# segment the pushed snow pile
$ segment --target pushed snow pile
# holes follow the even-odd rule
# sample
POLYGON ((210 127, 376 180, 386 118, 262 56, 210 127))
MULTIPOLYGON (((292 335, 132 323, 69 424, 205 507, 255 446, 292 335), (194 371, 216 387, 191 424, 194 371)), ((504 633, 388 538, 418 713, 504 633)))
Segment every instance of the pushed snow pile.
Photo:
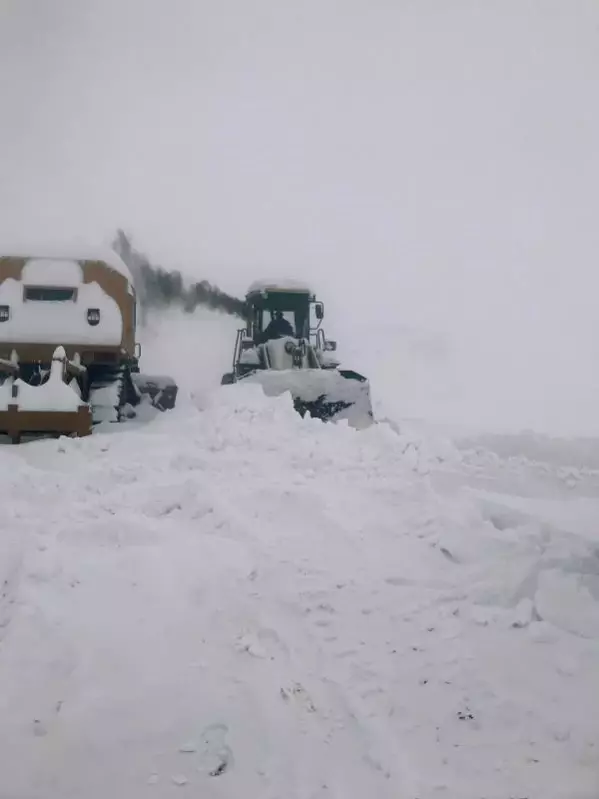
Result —
POLYGON ((76 440, 47 441, 0 452, 0 497, 6 534, 0 540, 0 686, 0 770, 4 795, 53 799, 190 795, 227 798, 464 799, 523 797, 571 799, 596 796, 599 717, 593 710, 599 670, 599 634, 594 626, 596 542, 484 498, 455 450, 375 425, 364 431, 298 417, 286 396, 267 398, 259 386, 238 384, 179 407, 144 428, 76 440), (547 600, 560 573, 561 613, 547 600), (578 615, 584 597, 584 629, 572 628, 568 611, 578 615))
MULTIPOLYGON (((270 397, 289 396, 299 399, 304 402, 314 402, 322 398, 327 402, 340 404, 340 409, 336 415, 337 419, 346 418, 353 427, 360 429, 370 426, 372 422, 370 391, 368 383, 344 378, 337 370, 313 369, 276 369, 272 370, 259 370, 243 379, 243 383, 257 383, 261 385, 266 395, 270 397)), ((237 386, 229 390, 235 391, 237 386)), ((286 403, 290 404, 289 398, 286 403)))
POLYGON ((335 370, 323 370, 283 369, 279 370, 268 370, 257 372, 246 378, 245 382, 257 382, 261 384, 266 394, 270 396, 277 396, 286 390, 299 394, 308 401, 316 400, 320 395, 332 392, 349 401, 354 395, 357 387, 364 385, 357 381, 345 379, 335 370))

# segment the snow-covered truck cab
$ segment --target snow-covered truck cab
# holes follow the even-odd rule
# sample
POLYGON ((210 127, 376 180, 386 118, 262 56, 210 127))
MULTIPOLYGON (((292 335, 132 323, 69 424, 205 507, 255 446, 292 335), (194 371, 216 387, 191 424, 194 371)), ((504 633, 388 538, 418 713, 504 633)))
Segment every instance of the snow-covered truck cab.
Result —
POLYGON ((321 325, 324 317, 324 306, 307 285, 294 281, 258 281, 251 285, 245 296, 247 326, 237 331, 233 360, 233 371, 222 376, 221 384, 231 384, 243 379, 261 384, 266 394, 275 395, 289 391, 292 395, 295 409, 303 416, 307 413, 324 421, 345 419, 354 427, 361 428, 372 424, 373 418, 369 385, 366 378, 353 371, 339 369, 340 363, 335 356, 336 342, 327 340, 321 325))
POLYGON ((23 433, 89 434, 94 423, 101 421, 121 421, 139 403, 144 392, 160 410, 174 405, 177 387, 172 381, 145 379, 139 374, 136 346, 136 298, 131 273, 115 252, 100 253, 0 255, 0 431, 17 441, 23 433))

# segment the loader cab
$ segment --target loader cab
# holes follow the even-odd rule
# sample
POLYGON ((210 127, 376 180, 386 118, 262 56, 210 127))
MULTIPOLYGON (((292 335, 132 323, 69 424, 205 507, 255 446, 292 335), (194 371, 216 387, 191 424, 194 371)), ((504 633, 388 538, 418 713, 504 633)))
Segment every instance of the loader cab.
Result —
POLYGON ((222 384, 228 384, 256 371, 274 368, 263 348, 269 339, 265 335, 268 325, 279 312, 288 323, 293 331, 292 337, 299 340, 296 352, 303 351, 313 367, 324 368, 333 368, 339 364, 330 353, 336 350, 336 341, 327 341, 321 325, 324 314, 324 304, 317 300, 309 287, 291 281, 284 283, 263 281, 252 284, 245 295, 245 308, 246 326, 238 331, 233 356, 233 370, 222 377, 222 384))
POLYGON ((296 338, 305 339, 314 343, 324 315, 324 305, 317 301, 309 287, 294 283, 290 284, 256 283, 251 286, 246 296, 246 305, 248 310, 247 337, 257 344, 261 341, 265 331, 278 312, 290 325, 296 338))
POLYGON ((237 331, 232 367, 221 379, 221 385, 230 385, 243 381, 262 386, 267 396, 278 396, 286 392, 292 396, 294 409, 303 417, 307 414, 323 421, 346 419, 351 426, 360 429, 373 423, 369 384, 366 378, 354 371, 340 368, 340 361, 331 354, 336 348, 336 342, 327 341, 321 325, 324 315, 324 306, 307 286, 291 282, 255 282, 246 293, 244 313, 247 325, 237 331), (264 334, 272 318, 278 313, 282 314, 295 334, 291 336, 280 327, 265 340, 264 334))

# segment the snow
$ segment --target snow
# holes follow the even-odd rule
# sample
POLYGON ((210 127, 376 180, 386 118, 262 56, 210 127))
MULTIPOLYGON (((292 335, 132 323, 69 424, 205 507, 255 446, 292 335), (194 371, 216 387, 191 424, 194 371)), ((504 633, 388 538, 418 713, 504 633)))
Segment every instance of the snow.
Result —
POLYGON ((266 291, 278 291, 297 292, 313 294, 311 288, 305 283, 291 279, 277 278, 265 279, 255 281, 251 284, 246 293, 248 294, 266 291))
POLYGON ((0 241, 0 256, 16 257, 28 259, 47 259, 57 261, 81 261, 85 260, 94 261, 102 261, 127 279, 130 285, 133 285, 133 279, 130 271, 118 254, 110 248, 99 246, 91 246, 87 244, 58 243, 50 241, 35 244, 29 243, 10 244, 5 241, 0 241))
POLYGON ((317 356, 322 367, 325 368, 331 368, 339 366, 340 362, 338 358, 330 352, 322 350, 317 350, 317 356))
POLYGON ((257 348, 253 347, 252 348, 244 350, 241 352, 239 360, 241 364, 244 364, 250 366, 260 366, 260 360, 257 348))
POLYGON ((0 495, 6 532, 0 539, 0 722, 2 787, 7 796, 168 797, 175 791, 227 797, 412 797, 590 799, 596 795, 598 716, 591 711, 599 666, 597 530, 591 519, 599 518, 599 470, 579 464, 574 489, 559 469, 571 459, 567 441, 554 446, 552 462, 528 461, 522 445, 518 458, 399 423, 380 423, 361 431, 298 417, 286 395, 269 398, 258 384, 217 387, 217 371, 190 370, 184 343, 204 329, 211 341, 222 323, 214 316, 199 323, 183 317, 167 347, 164 327, 149 332, 143 348, 156 358, 151 335, 162 348, 171 372, 179 359, 187 379, 177 409, 144 425, 132 423, 86 439, 39 442, 0 450, 0 495))
MULTIPOLYGON (((37 343, 49 340, 53 343, 64 345, 72 344, 118 346, 122 339, 122 316, 117 303, 97 283, 77 284, 76 301, 49 302, 45 301, 23 301, 23 282, 8 278, 0 284, 0 303, 10 307, 10 318, 0 324, 0 341, 11 343, 37 343), (102 316, 97 326, 88 325, 86 315, 88 308, 99 308, 102 316)), ((67 281, 66 286, 72 286, 75 273, 71 267, 80 268, 72 262, 51 261, 47 285, 55 285, 52 278, 61 276, 67 281)), ((24 269, 32 268, 35 281, 43 276, 43 265, 38 261, 32 261, 24 269)), ((31 285, 40 285, 37 281, 31 285)))
POLYGON ((286 396, 298 397, 305 402, 314 402, 325 394, 328 401, 352 403, 350 407, 340 410, 336 415, 337 420, 344 419, 353 427, 359 430, 372 424, 370 390, 368 384, 344 378, 334 370, 310 370, 282 369, 280 370, 260 370, 242 379, 247 382, 260 384, 266 395, 271 397, 286 396))
POLYGON ((24 286, 78 287, 83 281, 83 272, 79 263, 72 260, 49 259, 31 259, 24 264, 21 281, 24 286))

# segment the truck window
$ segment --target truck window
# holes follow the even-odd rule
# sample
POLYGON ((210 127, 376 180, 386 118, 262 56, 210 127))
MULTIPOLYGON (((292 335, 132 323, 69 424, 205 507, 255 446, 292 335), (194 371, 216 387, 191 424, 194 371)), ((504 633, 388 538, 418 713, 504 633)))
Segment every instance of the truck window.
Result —
POLYGON ((75 288, 37 287, 25 287, 24 292, 24 297, 25 301, 63 302, 74 300, 75 294, 75 288))

